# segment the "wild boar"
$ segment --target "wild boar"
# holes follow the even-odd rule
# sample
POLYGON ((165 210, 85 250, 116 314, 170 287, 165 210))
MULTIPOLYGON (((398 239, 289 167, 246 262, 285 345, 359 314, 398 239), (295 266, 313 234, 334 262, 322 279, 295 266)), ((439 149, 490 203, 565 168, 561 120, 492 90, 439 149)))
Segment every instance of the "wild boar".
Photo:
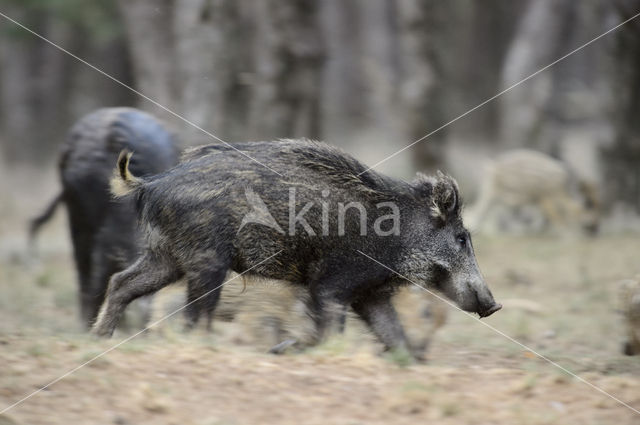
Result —
POLYGON ((594 184, 578 177, 571 170, 568 165, 541 152, 530 150, 520 149, 506 152, 498 156, 488 168, 483 178, 478 199, 469 213, 470 226, 475 229, 482 228, 490 214, 501 208, 509 213, 512 223, 527 215, 527 209, 535 222, 536 215, 541 218, 536 227, 524 222, 525 230, 530 231, 549 229, 558 231, 573 228, 584 230, 588 234, 596 234, 598 227, 600 202, 597 190, 594 184))
POLYGON ((109 190, 109 182, 120 150, 126 149, 137 152, 136 157, 130 164, 132 172, 142 176, 151 176, 167 169, 178 162, 178 150, 174 138, 161 122, 150 115, 132 108, 119 107, 100 109, 81 118, 71 129, 66 142, 62 145, 58 165, 62 189, 42 214, 31 222, 30 232, 33 238, 44 223, 50 219, 59 204, 64 203, 67 211, 78 277, 80 309, 83 323, 88 327, 92 325, 103 301, 110 276, 114 273, 123 270, 138 257, 140 245, 140 237, 137 231, 135 210, 129 199, 114 199, 109 190))
POLYGON ((146 242, 144 252, 132 266, 112 277, 106 298, 94 328, 96 335, 110 336, 126 306, 134 299, 152 293, 185 276, 190 287, 214 290, 210 301, 214 308, 220 293, 219 287, 230 270, 302 286, 308 291, 308 308, 315 325, 314 341, 319 341, 336 323, 347 307, 351 307, 388 349, 409 349, 404 332, 391 301, 392 294, 408 280, 440 291, 463 309, 486 317, 500 309, 479 271, 470 237, 460 218, 462 202, 456 180, 441 173, 433 177, 419 175, 410 183, 377 173, 338 149, 325 144, 306 140, 284 140, 250 145, 250 155, 242 152, 249 144, 220 147, 216 145, 202 147, 185 156, 184 161, 167 173, 146 179, 135 176, 129 169, 131 154, 123 152, 117 162, 118 175, 111 181, 114 194, 134 200, 141 223, 145 226, 146 242))

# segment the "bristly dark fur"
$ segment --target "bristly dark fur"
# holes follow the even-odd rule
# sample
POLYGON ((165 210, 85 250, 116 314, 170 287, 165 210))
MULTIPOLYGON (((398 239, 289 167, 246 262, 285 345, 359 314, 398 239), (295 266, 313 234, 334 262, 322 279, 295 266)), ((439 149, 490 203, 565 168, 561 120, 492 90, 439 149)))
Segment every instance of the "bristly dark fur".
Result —
POLYGON ((246 153, 250 156, 252 152, 259 152, 266 144, 275 145, 281 148, 281 155, 285 156, 290 155, 299 165, 318 172, 333 179, 336 184, 346 185, 363 190, 368 190, 393 197, 398 185, 404 183, 378 173, 372 170, 366 171, 367 167, 340 149, 324 143, 308 139, 293 140, 289 139, 281 139, 273 142, 251 142, 239 143, 231 145, 215 144, 196 147, 185 150, 181 157, 181 163, 199 159, 207 155, 223 152, 232 152, 236 150, 246 153))
POLYGON ((373 171, 340 149, 326 144, 315 141, 305 140, 304 143, 294 141, 291 150, 295 154, 300 156, 300 163, 309 169, 316 171, 325 176, 330 176, 335 184, 359 190, 367 190, 385 197, 393 198, 399 189, 407 186, 403 182, 393 179, 373 171))

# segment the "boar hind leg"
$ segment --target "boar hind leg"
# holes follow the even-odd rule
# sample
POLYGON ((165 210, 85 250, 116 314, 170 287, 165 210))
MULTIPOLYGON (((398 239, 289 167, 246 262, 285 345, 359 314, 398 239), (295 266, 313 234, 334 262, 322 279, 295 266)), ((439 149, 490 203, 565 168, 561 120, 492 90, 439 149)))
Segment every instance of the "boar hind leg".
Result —
POLYGON ((100 336, 111 336, 126 306, 132 301, 142 296, 151 294, 181 278, 181 273, 164 257, 148 251, 142 256, 129 268, 112 276, 109 285, 107 296, 93 329, 94 333, 100 336))
POLYGON ((95 230, 83 215, 77 212, 73 205, 68 207, 69 221, 75 261, 78 275, 80 312, 83 323, 89 328, 95 317, 93 309, 94 299, 91 287, 92 252, 94 247, 93 237, 95 230))
POLYGON ((361 319, 365 321, 374 334, 385 346, 385 350, 408 350, 408 346, 404 331, 396 312, 391 302, 391 294, 378 294, 376 293, 360 299, 352 304, 353 310, 361 319))
POLYGON ((212 264, 208 264, 198 268, 197 271, 188 274, 187 279, 187 305, 185 309, 186 327, 189 330, 196 326, 201 314, 206 314, 207 322, 207 330, 211 331, 214 312, 220 297, 221 289, 228 271, 230 265, 230 261, 226 261, 222 263, 215 261, 211 261, 212 264))
POLYGON ((87 309, 90 316, 90 323, 94 323, 99 312, 100 308, 104 301, 110 277, 122 268, 118 269, 114 266, 107 256, 102 255, 102 251, 96 250, 93 257, 94 257, 92 270, 91 283, 88 290, 90 297, 87 301, 87 309))
POLYGON ((553 231, 560 229, 566 224, 565 217, 560 208, 561 201, 553 197, 547 197, 542 200, 540 206, 547 221, 547 228, 553 231))

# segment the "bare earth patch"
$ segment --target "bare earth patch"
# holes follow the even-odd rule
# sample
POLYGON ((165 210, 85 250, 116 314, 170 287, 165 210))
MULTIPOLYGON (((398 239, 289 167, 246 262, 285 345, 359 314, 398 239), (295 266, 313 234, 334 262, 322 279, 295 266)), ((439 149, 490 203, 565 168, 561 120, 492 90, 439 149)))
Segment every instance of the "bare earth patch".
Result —
MULTIPOLYGON (((335 423, 339 424, 382 423, 414 424, 418 421, 436 421, 440 423, 525 423, 606 423, 629 424, 638 423, 637 415, 581 383, 546 368, 539 372, 499 367, 499 358, 490 366, 473 367, 417 366, 401 368, 374 356, 363 354, 355 356, 316 356, 312 354, 278 357, 232 350, 217 350, 194 343, 187 345, 155 342, 137 350, 123 349, 112 352, 32 398, 7 414, 18 423, 33 424, 103 423, 128 424, 165 423, 174 424, 335 423)), ((45 384, 48 380, 86 360, 86 345, 93 345, 97 352, 105 343, 92 343, 73 345, 49 340, 47 355, 30 356, 27 341, 4 340, 2 362, 5 366, 0 389, 0 401, 7 404, 45 384)), ((636 406, 640 403, 640 383, 637 378, 588 374, 588 380, 636 406)))

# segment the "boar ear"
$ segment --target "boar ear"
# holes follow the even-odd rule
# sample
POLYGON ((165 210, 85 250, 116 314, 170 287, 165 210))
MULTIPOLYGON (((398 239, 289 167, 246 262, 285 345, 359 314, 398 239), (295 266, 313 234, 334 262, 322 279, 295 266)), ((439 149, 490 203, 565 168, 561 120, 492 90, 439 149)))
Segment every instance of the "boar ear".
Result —
POLYGON ((432 200, 431 211, 431 216, 445 222, 460 215, 461 200, 457 183, 453 178, 438 171, 436 177, 436 181, 433 187, 431 199, 432 200))
POLYGON ((434 187, 436 183, 436 179, 434 177, 428 176, 420 172, 417 172, 415 177, 411 184, 417 195, 426 199, 430 199, 434 187))

